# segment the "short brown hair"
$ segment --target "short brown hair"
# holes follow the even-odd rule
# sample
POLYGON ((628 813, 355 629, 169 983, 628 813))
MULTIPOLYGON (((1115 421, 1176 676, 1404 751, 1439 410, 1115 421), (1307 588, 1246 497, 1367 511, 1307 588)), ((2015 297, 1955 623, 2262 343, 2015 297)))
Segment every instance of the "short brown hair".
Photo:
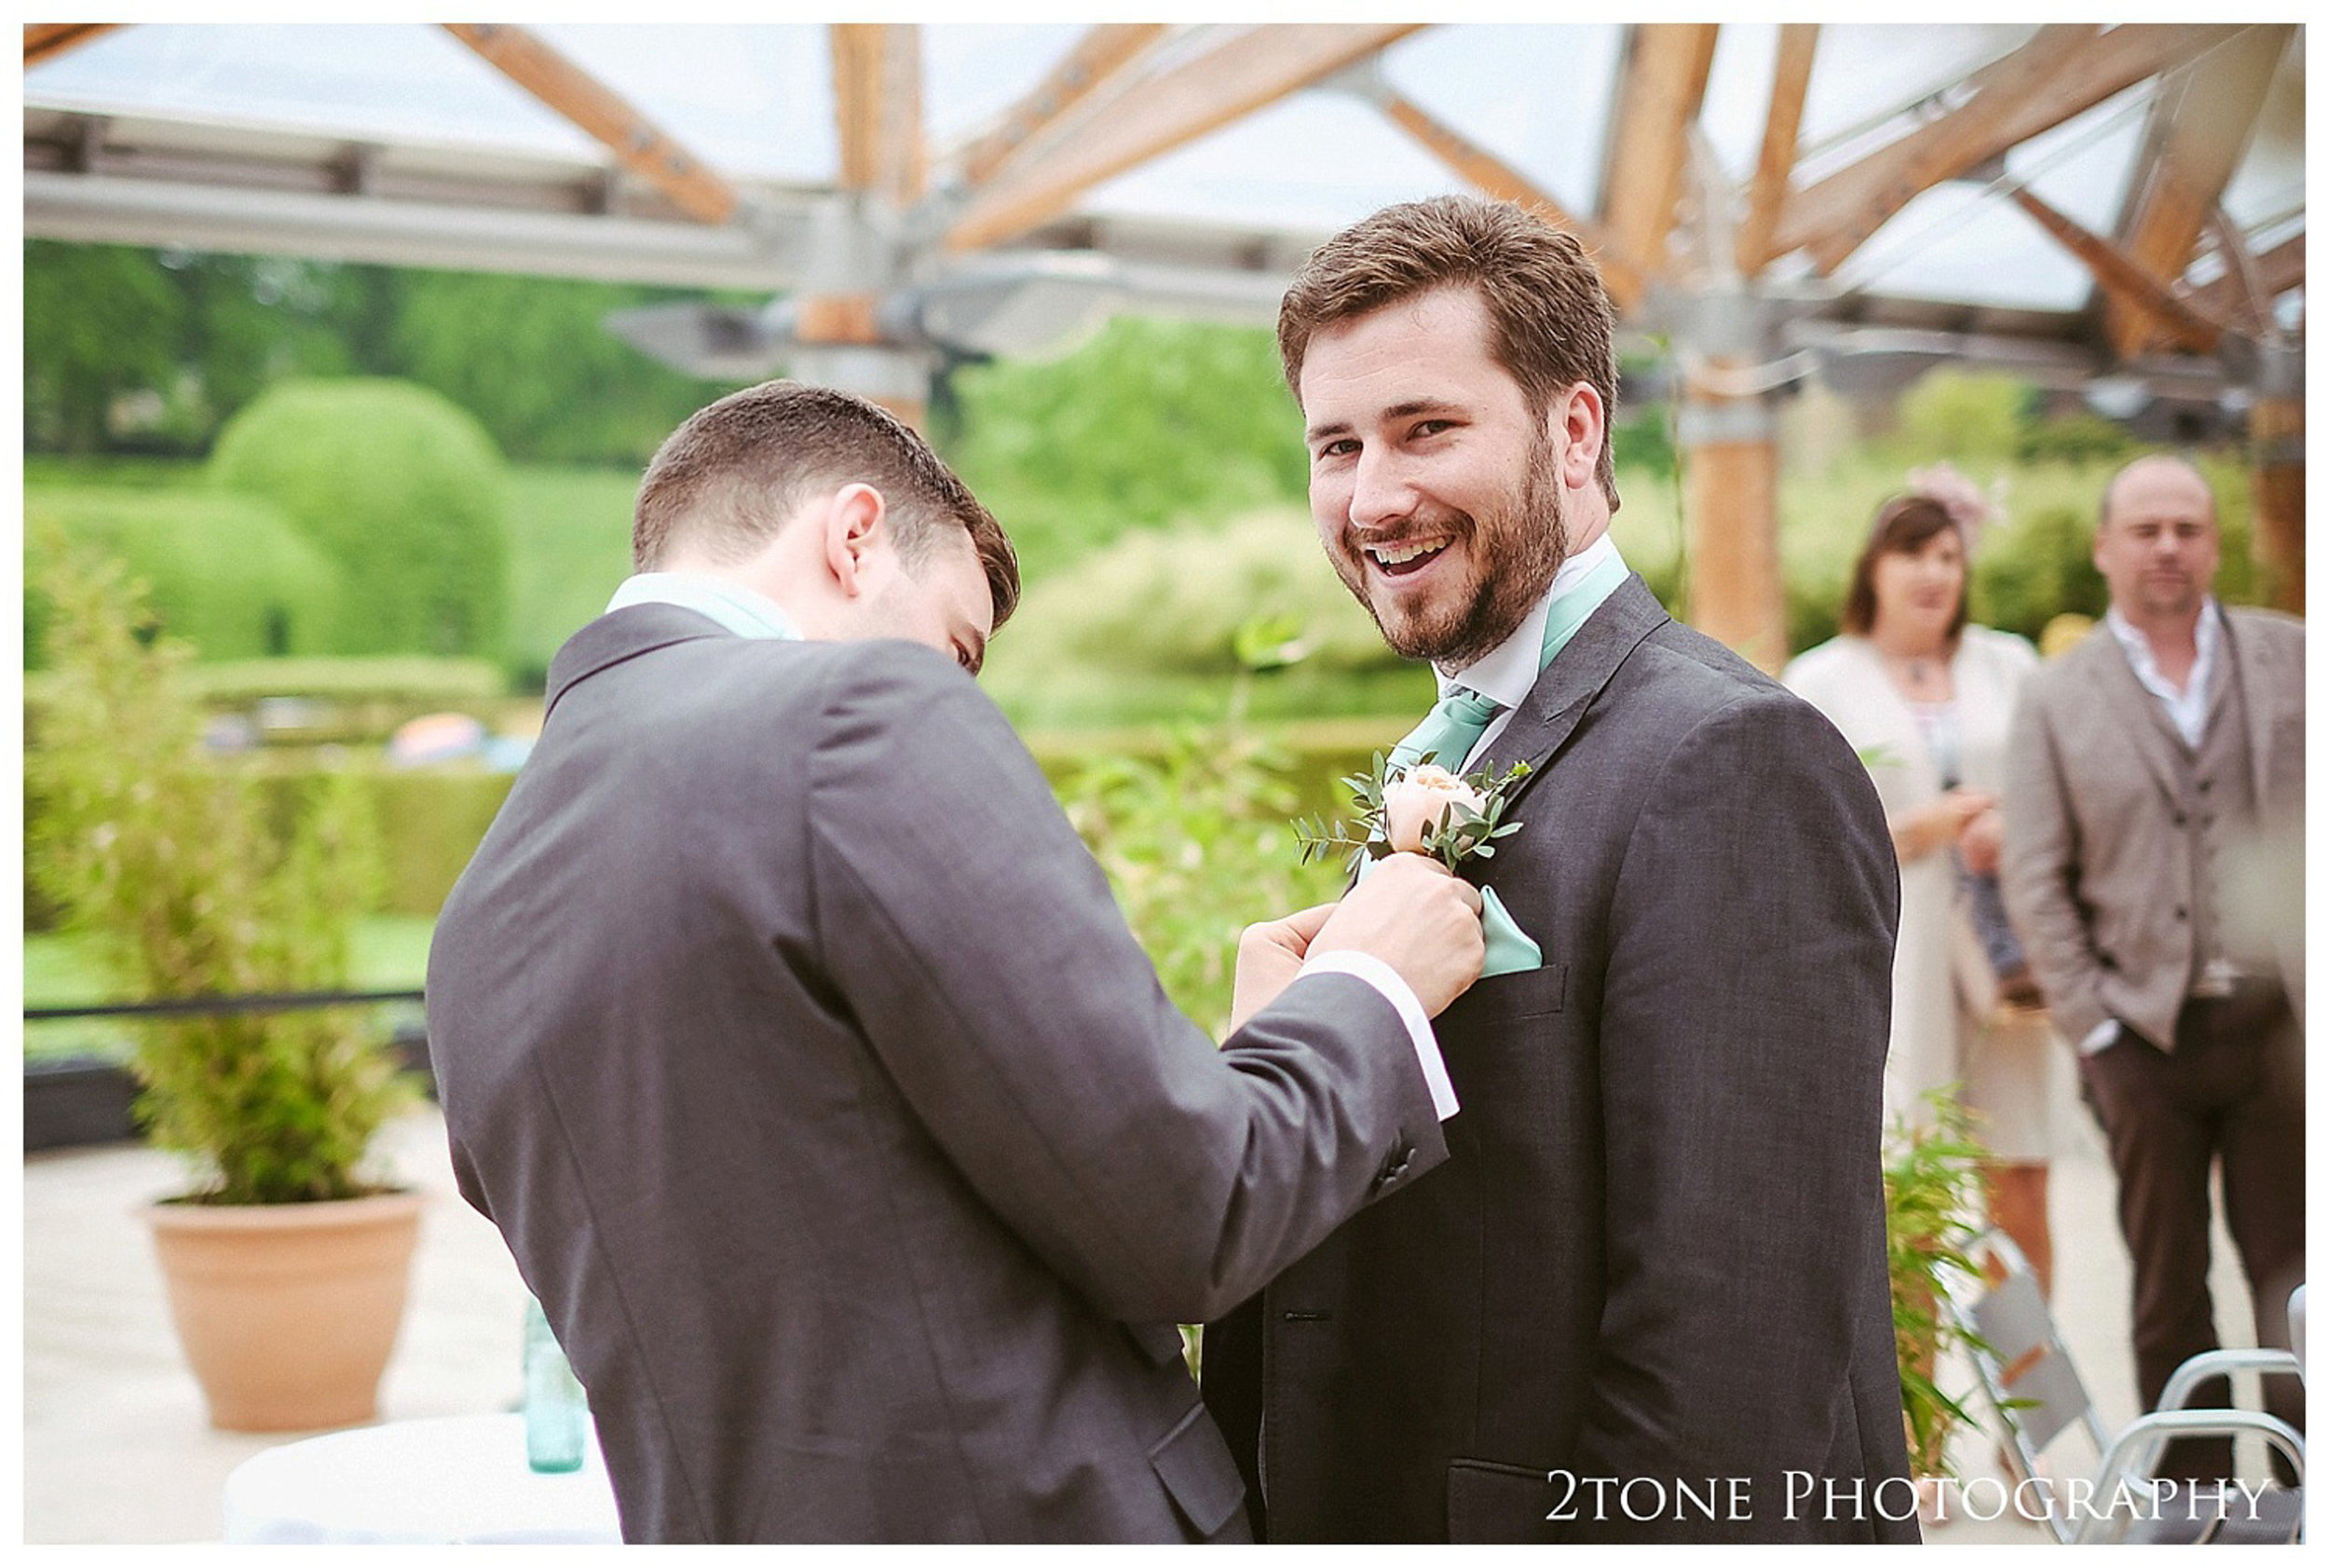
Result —
POLYGON ((1541 416, 1556 396, 1581 380, 1593 386, 1604 406, 1604 431, 1596 474, 1613 511, 1619 506, 1608 423, 1614 416, 1618 376, 1613 346, 1614 314, 1600 274, 1577 238, 1513 202, 1458 195, 1386 207, 1335 237, 1311 254, 1282 300, 1277 339, 1286 376, 1299 402, 1301 374, 1310 339, 1317 330, 1441 288, 1477 288, 1491 323, 1491 353, 1519 385, 1532 410, 1541 416))
MULTIPOLYGON (((1940 532, 1958 525, 1940 502, 1924 495, 1913 494, 1890 498, 1879 510, 1869 539, 1854 566, 1842 615, 1842 630, 1862 637, 1873 632, 1877 609, 1873 578, 1876 560, 1887 553, 1914 554, 1940 532)), ((1967 623, 1970 568, 1968 552, 1967 583, 1961 590, 1947 636, 1954 642, 1967 623)))
POLYGON ((756 552, 797 508, 822 490, 863 482, 882 492, 902 560, 911 568, 925 561, 942 525, 967 527, 987 578, 998 629, 1015 608, 1021 588, 1014 549, 1002 528, 960 480, 909 427, 878 406, 846 392, 791 380, 774 380, 729 394, 694 414, 665 440, 646 469, 634 508, 633 561, 635 570, 654 570, 676 541, 685 539, 725 560, 740 560, 756 552))

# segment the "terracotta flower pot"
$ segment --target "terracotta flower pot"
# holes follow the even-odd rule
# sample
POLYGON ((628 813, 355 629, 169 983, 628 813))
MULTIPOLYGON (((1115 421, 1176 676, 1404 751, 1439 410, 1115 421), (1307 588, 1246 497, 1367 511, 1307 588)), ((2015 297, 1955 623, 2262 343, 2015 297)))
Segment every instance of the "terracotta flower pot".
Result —
POLYGON ((232 1431, 310 1430, 364 1424, 375 1418, 377 1388, 401 1324, 423 1196, 415 1191, 335 1202, 237 1207, 157 1203, 143 1210, 154 1234, 182 1346, 205 1395, 212 1426, 232 1431))

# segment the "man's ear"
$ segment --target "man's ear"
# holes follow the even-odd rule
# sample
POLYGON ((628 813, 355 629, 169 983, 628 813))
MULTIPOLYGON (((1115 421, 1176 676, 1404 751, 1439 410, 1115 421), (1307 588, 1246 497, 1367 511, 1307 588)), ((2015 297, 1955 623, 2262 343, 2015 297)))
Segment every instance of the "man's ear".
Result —
POLYGON ((1547 435, 1559 439, 1559 474, 1565 488, 1581 489, 1595 484, 1600 455, 1607 439, 1606 411, 1599 393, 1589 382, 1579 381, 1551 400, 1546 412, 1547 435))
POLYGON ((866 590, 865 570, 877 547, 887 542, 886 504, 879 491, 863 483, 851 483, 834 494, 827 501, 823 523, 823 541, 824 560, 838 588, 846 597, 854 598, 866 590))

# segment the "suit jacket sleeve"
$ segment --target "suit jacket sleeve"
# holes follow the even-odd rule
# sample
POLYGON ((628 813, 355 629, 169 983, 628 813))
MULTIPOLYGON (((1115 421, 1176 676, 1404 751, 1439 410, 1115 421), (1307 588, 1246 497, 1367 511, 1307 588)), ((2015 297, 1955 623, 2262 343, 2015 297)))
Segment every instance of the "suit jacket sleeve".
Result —
POLYGON ((2009 917, 2060 1033, 2075 1044, 2111 1016, 2101 997, 2102 972, 2078 899, 2079 834, 2070 795, 2070 784, 2050 717, 2054 672, 2047 672, 2026 682, 2009 731, 2004 806, 2005 830, 1999 881, 2009 917))
POLYGON ((1899 881, 1880 805, 1866 773, 1836 730, 1810 706, 1781 692, 1756 691, 1702 718, 1659 766, 1626 849, 1614 895, 1600 1029, 1608 1250, 1601 1332, 1573 1468, 1580 1476, 1754 1477, 1757 1497, 1779 1497, 1784 1470, 1821 1471, 1832 1453, 1853 1448, 1851 1375, 1856 1332, 1884 1288, 1880 1138, 1899 881))
POLYGON ((1404 1162, 1408 1179, 1445 1159, 1445 1144, 1413 1047, 1395 1008, 1367 983, 1338 974, 1303 977, 1219 1049, 1169 1002, 1093 861, 999 710, 936 654, 896 646, 849 665, 829 689, 814 750, 808 831, 820 966, 892 1079, 954 1166, 1026 1244, 1103 1310, 1125 1319, 1199 1321, 1241 1301, 1384 1189, 1383 1170, 1404 1162))

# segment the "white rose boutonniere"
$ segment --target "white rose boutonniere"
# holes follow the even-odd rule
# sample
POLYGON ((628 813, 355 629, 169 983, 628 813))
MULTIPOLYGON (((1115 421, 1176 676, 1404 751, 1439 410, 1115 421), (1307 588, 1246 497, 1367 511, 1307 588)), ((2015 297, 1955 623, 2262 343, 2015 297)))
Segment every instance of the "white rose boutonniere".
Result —
POLYGON ((1389 782, 1383 791, 1382 827, 1387 847, 1394 852, 1424 852, 1424 838, 1445 828, 1460 811, 1476 818, 1483 815, 1487 802, 1482 793, 1460 777, 1434 764, 1419 764, 1389 782))
POLYGON ((1384 754, 1378 752, 1369 772, 1345 778, 1358 809, 1355 825, 1303 819, 1295 825, 1303 864, 1337 849, 1349 851, 1353 871, 1363 858, 1378 858, 1393 852, 1417 852, 1438 858, 1452 871, 1468 859, 1491 857, 1494 839, 1517 831, 1521 824, 1504 819, 1505 790, 1531 770, 1527 764, 1518 764, 1498 778, 1488 774, 1458 775, 1435 764, 1428 755, 1414 764, 1388 771, 1384 754))

